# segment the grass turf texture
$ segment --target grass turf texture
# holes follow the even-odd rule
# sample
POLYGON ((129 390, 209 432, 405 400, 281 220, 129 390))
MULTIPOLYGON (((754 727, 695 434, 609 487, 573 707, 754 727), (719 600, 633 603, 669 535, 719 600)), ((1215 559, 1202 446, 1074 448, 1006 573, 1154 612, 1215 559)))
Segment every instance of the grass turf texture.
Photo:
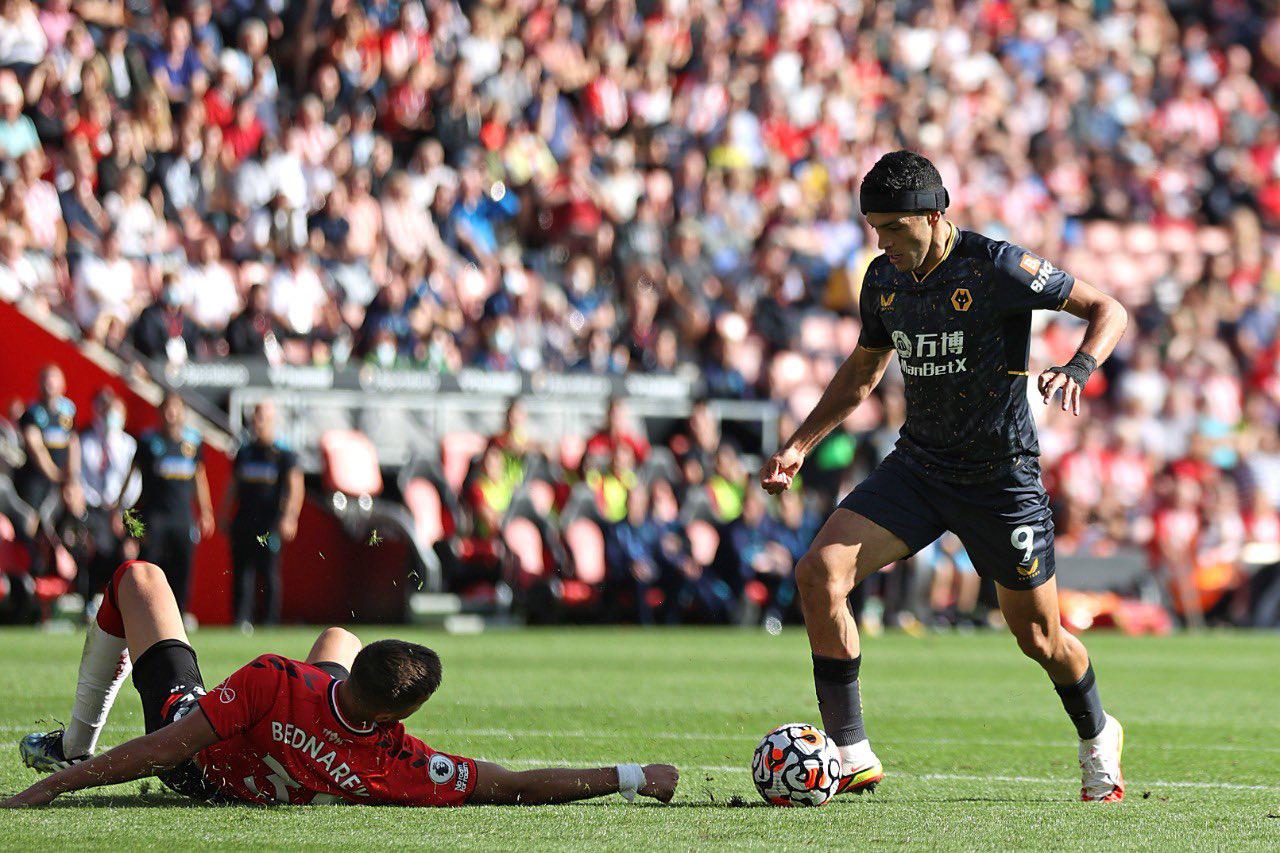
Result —
MULTIPOLYGON (((889 775, 876 794, 805 810, 764 807, 750 781, 748 765, 757 740, 774 725, 794 720, 818 722, 803 631, 790 627, 780 635, 726 630, 546 630, 463 636, 364 627, 357 632, 366 641, 393 634, 435 646, 446 664, 443 689, 408 725, 434 747, 524 768, 548 764, 599 766, 627 760, 677 763, 683 778, 673 806, 626 805, 617 796, 577 805, 429 810, 325 807, 195 807, 152 780, 70 795, 43 810, 0 813, 0 847, 11 849, 181 847, 367 848, 393 846, 502 849, 751 847, 768 849, 912 846, 976 849, 1132 849, 1208 847, 1280 848, 1280 742, 1276 728, 1280 702, 1280 636, 1216 634, 1158 639, 1088 636, 1106 707, 1126 725, 1127 802, 1114 807, 1079 803, 1075 735, 1044 675, 1003 635, 888 636, 866 641, 862 679, 870 734, 889 775)), ((6 629, 0 632, 0 793, 17 791, 38 778, 20 764, 15 743, 25 733, 67 716, 82 637, 6 629)), ((316 631, 290 628, 251 636, 206 629, 193 637, 209 686, 263 651, 303 657, 316 631)), ((103 738, 110 745, 141 732, 137 694, 126 685, 103 738)))

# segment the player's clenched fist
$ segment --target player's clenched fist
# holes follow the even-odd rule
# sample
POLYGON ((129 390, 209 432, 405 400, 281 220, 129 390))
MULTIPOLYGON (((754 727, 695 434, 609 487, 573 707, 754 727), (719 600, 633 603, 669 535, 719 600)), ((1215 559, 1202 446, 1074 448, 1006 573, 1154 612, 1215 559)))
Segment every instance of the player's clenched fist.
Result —
POLYGON ((1061 407, 1063 411, 1069 411, 1074 415, 1079 415, 1081 394, 1091 375, 1097 366, 1097 362, 1092 356, 1079 351, 1067 364, 1050 368, 1041 373, 1038 379, 1038 388, 1047 406, 1055 394, 1061 391, 1061 407))
POLYGON ((785 447, 770 457, 760 471, 760 480, 762 488, 771 495, 775 495, 789 488, 794 478, 798 473, 804 461, 805 456, 801 451, 793 447, 785 447))
POLYGON ((645 782, 637 792, 642 796, 653 798, 663 803, 668 803, 672 799, 679 780, 679 771, 675 766, 667 764, 651 764, 643 767, 645 782))

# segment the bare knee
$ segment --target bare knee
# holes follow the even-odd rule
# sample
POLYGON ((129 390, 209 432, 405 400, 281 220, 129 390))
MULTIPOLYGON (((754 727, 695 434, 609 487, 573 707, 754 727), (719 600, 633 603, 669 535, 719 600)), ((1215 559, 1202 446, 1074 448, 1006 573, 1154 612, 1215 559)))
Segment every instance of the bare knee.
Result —
POLYGON ((135 561, 124 564, 119 570, 117 590, 122 591, 127 589, 143 594, 168 584, 167 579, 162 569, 153 563, 142 561, 135 561))
POLYGON ((847 567, 836 566, 819 552, 810 550, 797 563, 795 569, 796 582, 803 599, 814 601, 842 601, 853 587, 853 572, 847 567))
POLYGON ((332 643, 338 643, 346 645, 354 645, 357 649, 362 646, 361 641, 351 632, 341 627, 335 626, 331 626, 322 631, 317 642, 332 643))
POLYGON ((1020 649, 1027 657, 1041 664, 1056 660, 1059 656, 1061 644, 1060 629, 1056 626, 1048 626, 1037 623, 1013 629, 1014 635, 1020 649))
POLYGON ((324 661, 337 662, 349 668, 362 647, 360 640, 352 633, 340 627, 333 626, 326 629, 318 636, 307 659, 309 663, 324 661))

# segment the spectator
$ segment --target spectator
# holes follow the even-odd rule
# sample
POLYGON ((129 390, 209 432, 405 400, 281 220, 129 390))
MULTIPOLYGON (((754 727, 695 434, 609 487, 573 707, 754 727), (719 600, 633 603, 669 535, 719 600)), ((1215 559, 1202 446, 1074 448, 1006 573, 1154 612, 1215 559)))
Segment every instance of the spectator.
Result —
POLYGON ((609 574, 606 580, 609 597, 617 609, 617 616, 644 625, 655 624, 656 612, 663 597, 663 572, 664 564, 659 546, 660 529, 649 514, 648 487, 639 484, 627 494, 626 516, 609 526, 606 551, 609 574))
POLYGON ((134 266, 123 256, 118 232, 112 227, 103 235, 103 249, 101 257, 90 255, 81 260, 76 275, 75 300, 77 320, 90 339, 102 342, 121 341, 126 326, 136 314, 141 295, 138 289, 138 277, 134 266))
POLYGON ((227 328, 226 341, 229 351, 232 355, 262 358, 278 364, 282 356, 280 341, 286 331, 269 311, 270 297, 266 285, 260 283, 250 286, 244 310, 232 318, 227 328))
POLYGON ((182 365, 195 356, 199 342, 197 325, 188 315, 184 305, 180 281, 173 273, 165 273, 159 301, 145 308, 139 316, 132 330, 131 341, 134 347, 142 357, 150 359, 162 359, 170 364, 182 365))
MULTIPOLYGON (((28 152, 40 148, 40 143, 35 126, 31 119, 22 112, 24 97, 22 89, 16 77, 10 71, 0 71, 0 161, 19 159, 28 152)), ((21 6, 25 0, 19 0, 21 6)))
POLYGON ((605 415, 605 422, 602 428, 589 438, 586 445, 586 454, 590 456, 613 457, 619 445, 627 445, 636 463, 643 463, 649 454, 649 445, 646 439, 630 427, 630 414, 624 401, 617 396, 609 400, 605 415))

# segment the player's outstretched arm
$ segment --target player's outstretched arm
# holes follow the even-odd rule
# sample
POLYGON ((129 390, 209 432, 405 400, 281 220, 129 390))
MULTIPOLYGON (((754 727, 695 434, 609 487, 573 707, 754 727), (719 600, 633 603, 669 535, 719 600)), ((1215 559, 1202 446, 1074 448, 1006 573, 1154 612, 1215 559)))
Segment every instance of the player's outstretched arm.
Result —
MULTIPOLYGON (((615 767, 591 769, 542 769, 514 772, 491 762, 476 762, 477 770, 476 786, 467 804, 536 805, 562 803, 599 797, 620 792, 620 769, 615 767)), ((665 803, 670 801, 678 784, 679 772, 673 765, 652 764, 642 767, 643 781, 637 786, 636 793, 665 803)))
POLYGON ((63 769, 20 793, 1 802, 0 807, 9 808, 45 805, 61 794, 83 789, 122 783, 161 772, 180 765, 201 750, 217 741, 218 737, 202 711, 196 707, 185 717, 152 733, 131 740, 97 756, 86 762, 63 769))
POLYGON ((872 350, 859 345, 838 370, 812 411, 785 444, 763 466, 760 473, 761 487, 771 494, 777 494, 788 488, 802 465, 807 454, 833 429, 845 420, 861 404, 880 381, 893 354, 893 350, 872 350))

